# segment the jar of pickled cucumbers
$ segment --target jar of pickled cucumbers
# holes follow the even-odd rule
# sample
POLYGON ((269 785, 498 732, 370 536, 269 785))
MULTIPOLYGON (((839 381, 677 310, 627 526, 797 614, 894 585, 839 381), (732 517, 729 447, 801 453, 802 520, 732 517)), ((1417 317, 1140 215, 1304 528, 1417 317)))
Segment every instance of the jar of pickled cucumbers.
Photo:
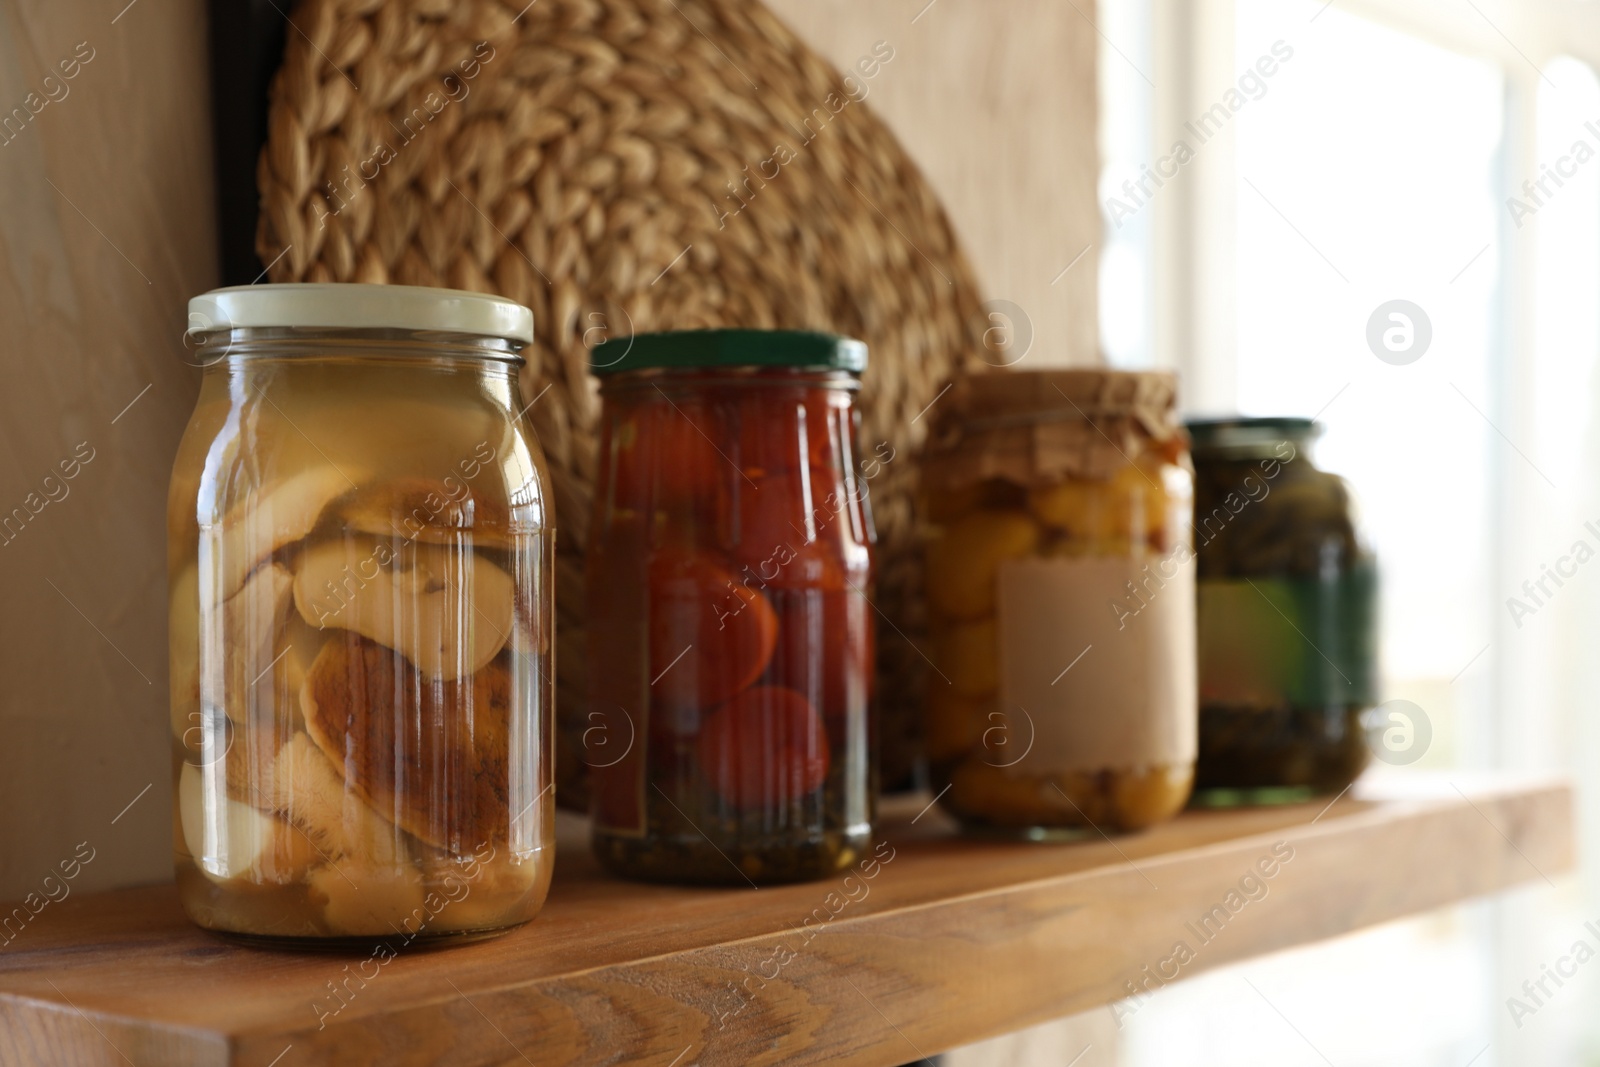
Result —
POLYGON ((603 342, 591 351, 603 401, 595 500, 586 560, 589 699, 586 759, 590 766, 595 854, 614 873, 652 880, 744 884, 817 878, 855 864, 870 841, 875 795, 870 705, 874 634, 869 594, 873 533, 857 441, 855 397, 867 354, 863 343, 819 333, 727 329, 651 334, 603 342))
POLYGON ((1189 796, 1196 752, 1195 564, 1187 533, 1192 503, 1192 476, 1184 431, 1174 416, 1175 381, 1170 374, 1100 370, 983 373, 959 381, 936 407, 922 472, 926 527, 925 581, 930 637, 926 732, 927 756, 939 802, 969 830, 1039 839, 1141 829, 1176 814, 1189 796))
POLYGON ((1198 630, 1200 656, 1200 720, 1197 800, 1213 805, 1289 801, 1345 789, 1364 768, 1368 755, 1363 719, 1377 697, 1377 567, 1359 534, 1349 493, 1342 479, 1314 467, 1310 449, 1321 428, 1311 420, 1292 418, 1235 418, 1190 422, 1196 468, 1195 538, 1199 555, 1198 630))
POLYGON ((198 401, 177 452, 169 493, 170 667, 177 881, 184 908, 203 927, 253 938, 406 942, 480 936, 525 922, 542 906, 553 869, 552 725, 552 526, 543 453, 526 420, 517 382, 518 351, 532 340, 531 312, 515 303, 471 292, 379 285, 289 284, 220 289, 191 300, 188 338, 204 367, 198 401))

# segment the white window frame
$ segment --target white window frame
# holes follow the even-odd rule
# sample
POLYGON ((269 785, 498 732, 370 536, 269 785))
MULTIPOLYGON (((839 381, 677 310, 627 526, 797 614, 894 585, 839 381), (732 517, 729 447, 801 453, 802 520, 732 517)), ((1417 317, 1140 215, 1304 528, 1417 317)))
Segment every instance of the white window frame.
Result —
MULTIPOLYGON (((1153 202, 1151 291, 1153 363, 1179 371, 1190 411, 1230 411, 1236 404, 1238 371, 1235 314, 1236 172, 1232 126, 1213 138, 1223 150, 1196 154, 1187 177, 1153 202)), ((1505 132, 1501 155, 1502 197, 1539 173, 1536 112, 1542 69, 1561 55, 1579 59, 1600 72, 1600 4, 1558 0, 1330 0, 1329 6, 1500 68, 1506 85, 1505 132)), ((1178 137, 1178 130, 1236 78, 1234 0, 1151 0, 1153 82, 1151 159, 1159 158, 1178 137)), ((1517 370, 1535 355, 1536 232, 1512 238, 1510 217, 1501 214, 1501 271, 1490 419, 1511 440, 1532 440, 1535 402, 1534 376, 1517 370)), ((1499 657, 1490 684, 1493 709, 1467 726, 1472 742, 1463 754, 1468 765, 1503 768, 1526 767, 1539 761, 1530 755, 1529 736, 1555 738, 1559 725, 1552 709, 1525 706, 1514 657, 1499 657)), ((1517 584, 1507 562, 1542 534, 1502 461, 1489 473, 1491 493, 1502 502, 1489 537, 1495 589, 1517 584)), ((1488 908, 1486 929, 1498 976, 1529 967, 1528 944, 1543 921, 1533 901, 1506 899, 1488 908)), ((1580 796, 1580 853, 1600 855, 1600 801, 1591 790, 1580 796)), ((1505 1011, 1495 1004, 1495 1063, 1515 1062, 1519 1047, 1505 1011)), ((1512 622, 1504 611, 1497 613, 1493 644, 1508 647, 1512 622)), ((1600 755, 1578 759, 1580 776, 1600 782, 1600 755)), ((1590 878, 1588 908, 1600 907, 1600 879, 1590 878)))

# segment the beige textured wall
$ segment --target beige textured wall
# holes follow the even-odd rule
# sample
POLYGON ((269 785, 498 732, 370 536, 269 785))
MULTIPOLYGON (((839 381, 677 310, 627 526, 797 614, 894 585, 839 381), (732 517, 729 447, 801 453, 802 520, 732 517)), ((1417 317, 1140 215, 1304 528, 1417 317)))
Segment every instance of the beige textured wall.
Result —
POLYGON ((13 516, 0 544, 0 900, 40 891, 42 880, 87 841, 94 857, 71 884, 73 890, 170 878, 171 826, 166 731, 164 496, 170 461, 199 380, 182 361, 183 299, 214 284, 204 7, 200 0, 142 0, 132 6, 77 0, 0 0, 0 121, 18 107, 30 116, 0 133, 0 517, 13 516))
POLYGON ((1093 0, 1005 0, 780 0, 768 2, 798 33, 845 72, 882 40, 894 48, 894 57, 867 83, 867 102, 890 124, 941 196, 988 298, 1017 304, 1032 322, 1034 337, 1026 362, 1097 363, 1097 248, 1102 227, 1095 192, 1099 166, 1096 138, 1096 37, 1093 0))

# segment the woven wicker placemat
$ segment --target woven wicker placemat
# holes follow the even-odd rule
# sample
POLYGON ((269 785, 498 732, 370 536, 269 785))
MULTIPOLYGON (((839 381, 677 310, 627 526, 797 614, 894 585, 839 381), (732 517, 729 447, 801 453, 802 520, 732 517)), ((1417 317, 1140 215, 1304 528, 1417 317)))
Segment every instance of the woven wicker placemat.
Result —
POLYGON ((869 483, 881 544, 875 601, 881 612, 878 692, 884 781, 893 786, 908 777, 920 707, 921 655, 910 643, 922 629, 913 515, 914 457, 927 425, 917 418, 953 371, 975 359, 984 323, 974 280, 935 195, 890 132, 865 105, 873 77, 893 77, 892 47, 863 41, 863 62, 847 81, 756 0, 307 0, 294 8, 285 59, 272 88, 268 141, 258 166, 262 207, 258 249, 273 281, 351 281, 444 286, 500 293, 534 309, 537 334, 523 383, 550 467, 558 528, 558 794, 565 805, 583 805, 582 550, 589 518, 598 394, 585 366, 588 343, 626 332, 725 325, 828 330, 864 339, 872 352, 862 394, 864 452, 894 456, 869 483))

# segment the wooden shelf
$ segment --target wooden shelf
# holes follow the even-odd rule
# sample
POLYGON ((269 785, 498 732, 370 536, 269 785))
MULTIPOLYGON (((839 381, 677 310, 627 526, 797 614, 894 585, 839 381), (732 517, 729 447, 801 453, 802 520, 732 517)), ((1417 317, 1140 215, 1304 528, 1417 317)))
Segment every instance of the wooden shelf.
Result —
POLYGON ((926 799, 894 802, 882 822, 883 859, 873 878, 761 889, 698 890, 634 885, 605 878, 590 860, 576 819, 563 827, 561 866, 548 905, 536 922, 499 940, 441 950, 402 952, 362 985, 352 978, 339 1013, 330 989, 358 971, 361 955, 299 954, 242 947, 198 931, 184 919, 170 885, 72 897, 49 906, 0 951, 0 1064, 149 1065, 449 1065, 617 1063, 653 1065, 811 1063, 891 1065, 1119 999, 1185 942, 1194 954, 1179 976, 1565 872, 1573 863, 1571 789, 1559 780, 1411 776, 1364 782, 1336 804, 1186 814, 1171 824, 1133 837, 1046 846, 958 839, 937 809, 916 816, 926 799), (1277 849, 1273 874, 1228 899, 1277 849))

